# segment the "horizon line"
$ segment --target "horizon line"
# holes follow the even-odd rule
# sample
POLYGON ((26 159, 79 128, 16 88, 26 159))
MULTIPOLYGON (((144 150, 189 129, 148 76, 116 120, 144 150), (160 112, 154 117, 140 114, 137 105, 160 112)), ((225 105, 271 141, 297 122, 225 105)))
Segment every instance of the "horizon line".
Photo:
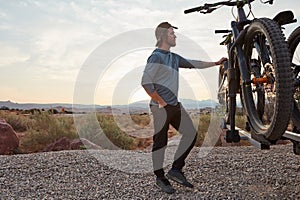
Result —
MULTIPOLYGON (((82 103, 64 102, 31 102, 23 102, 13 101, 9 99, 10 100, 0 100, 0 102, 9 102, 17 104, 38 104, 42 105, 57 104, 62 104, 77 105, 81 105, 90 106, 94 105, 101 106, 121 106, 130 105, 136 103, 144 102, 146 101, 150 102, 150 100, 145 100, 137 101, 132 103, 114 104, 103 104, 99 103, 89 104, 82 103)), ((184 100, 201 101, 211 101, 216 102, 215 100, 211 99, 191 99, 179 98, 179 103, 180 102, 181 102, 180 100, 184 100)))

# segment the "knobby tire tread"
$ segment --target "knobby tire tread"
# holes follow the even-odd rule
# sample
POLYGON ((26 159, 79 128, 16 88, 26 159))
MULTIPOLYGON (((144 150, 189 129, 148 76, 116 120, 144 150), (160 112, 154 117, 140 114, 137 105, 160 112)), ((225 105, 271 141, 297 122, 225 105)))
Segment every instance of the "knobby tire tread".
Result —
MULTIPOLYGON (((290 117, 292 110, 292 72, 290 65, 290 55, 288 50, 288 46, 286 42, 283 34, 277 23, 270 19, 266 18, 261 18, 253 21, 249 27, 248 32, 258 30, 262 31, 265 33, 270 44, 270 49, 273 61, 275 67, 276 89, 276 96, 275 105, 274 116, 273 120, 270 125, 267 129, 263 128, 256 124, 257 116, 247 116, 252 119, 250 119, 250 124, 252 124, 254 133, 259 134, 263 134, 265 138, 271 141, 275 141, 281 138, 286 129, 289 122, 290 117)), ((250 105, 246 105, 246 109, 253 109, 250 105)), ((246 99, 245 103, 249 104, 246 99)), ((247 111, 247 113, 252 113, 252 111, 250 112, 247 111)))

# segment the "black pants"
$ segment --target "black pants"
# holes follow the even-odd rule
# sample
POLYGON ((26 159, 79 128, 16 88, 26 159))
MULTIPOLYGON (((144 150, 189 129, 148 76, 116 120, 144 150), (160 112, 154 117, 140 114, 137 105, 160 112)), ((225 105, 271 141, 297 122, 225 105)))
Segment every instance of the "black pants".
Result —
POLYGON ((191 118, 182 106, 180 102, 176 106, 168 105, 163 108, 159 108, 158 106, 150 106, 153 115, 154 125, 154 133, 153 140, 152 157, 154 173, 158 177, 164 176, 163 164, 164 160, 165 150, 167 146, 168 138, 168 130, 170 124, 178 131, 183 135, 180 142, 175 154, 174 161, 172 167, 176 168, 180 170, 184 167, 186 158, 190 152, 194 145, 196 141, 197 132, 194 127, 191 118))

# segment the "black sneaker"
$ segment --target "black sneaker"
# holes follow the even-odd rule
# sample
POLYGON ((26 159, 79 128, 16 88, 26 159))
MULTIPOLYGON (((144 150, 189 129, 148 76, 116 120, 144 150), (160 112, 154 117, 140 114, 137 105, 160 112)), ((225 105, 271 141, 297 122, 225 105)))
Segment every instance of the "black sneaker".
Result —
POLYGON ((192 188, 194 187, 191 183, 187 181, 186 177, 185 177, 183 172, 180 170, 175 169, 171 169, 167 174, 166 176, 170 179, 182 185, 187 187, 192 188))
POLYGON ((172 186, 168 180, 164 177, 160 178, 161 177, 157 177, 156 180, 156 184, 162 191, 167 193, 170 194, 174 193, 176 191, 172 186))

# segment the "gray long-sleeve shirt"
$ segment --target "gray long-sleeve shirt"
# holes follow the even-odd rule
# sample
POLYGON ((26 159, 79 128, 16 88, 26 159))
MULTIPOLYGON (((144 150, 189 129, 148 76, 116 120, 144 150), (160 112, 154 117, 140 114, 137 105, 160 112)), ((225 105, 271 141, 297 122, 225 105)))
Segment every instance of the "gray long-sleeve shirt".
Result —
MULTIPOLYGON (((168 105, 177 105, 178 101, 178 96, 179 76, 178 74, 179 68, 196 68, 201 69, 210 67, 215 64, 210 62, 205 62, 194 60, 188 60, 175 53, 156 48, 152 53, 148 59, 147 64, 144 71, 141 84, 148 94, 151 94, 156 91, 168 105)), ((150 105, 158 105, 157 101, 151 100, 150 105)))

